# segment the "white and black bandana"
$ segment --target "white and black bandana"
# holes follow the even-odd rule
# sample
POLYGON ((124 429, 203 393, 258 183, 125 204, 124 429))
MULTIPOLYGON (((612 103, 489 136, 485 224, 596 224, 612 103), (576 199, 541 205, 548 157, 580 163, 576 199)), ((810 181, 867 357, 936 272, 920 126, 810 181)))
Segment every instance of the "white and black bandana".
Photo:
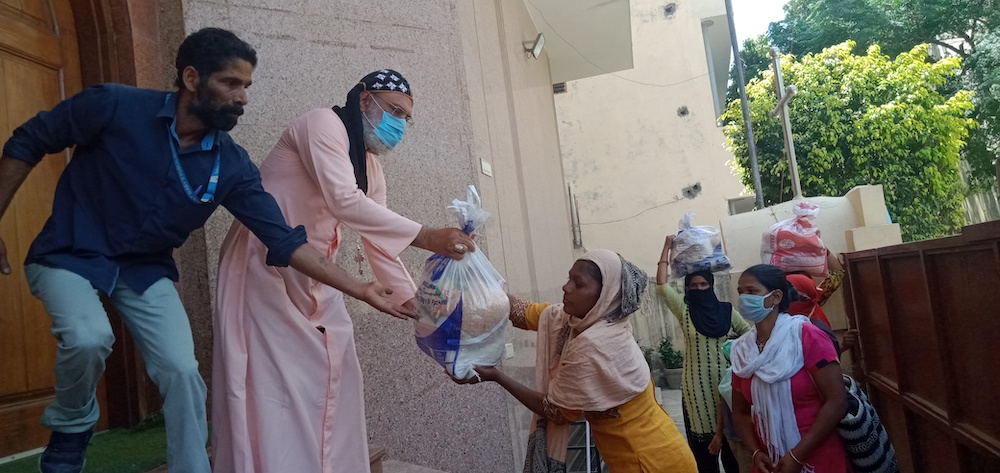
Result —
POLYGON ((408 82, 399 72, 389 69, 383 69, 371 73, 364 77, 360 83, 364 85, 366 90, 373 91, 388 91, 401 92, 413 98, 412 91, 408 82))
POLYGON ((383 69, 368 74, 357 83, 348 94, 346 103, 344 107, 334 106, 333 109, 342 120, 347 130, 350 143, 349 152, 357 184, 363 193, 368 191, 367 170, 364 142, 362 132, 363 128, 360 104, 360 93, 365 90, 374 92, 383 91, 396 91, 413 97, 412 90, 407 80, 398 72, 391 69, 383 69))

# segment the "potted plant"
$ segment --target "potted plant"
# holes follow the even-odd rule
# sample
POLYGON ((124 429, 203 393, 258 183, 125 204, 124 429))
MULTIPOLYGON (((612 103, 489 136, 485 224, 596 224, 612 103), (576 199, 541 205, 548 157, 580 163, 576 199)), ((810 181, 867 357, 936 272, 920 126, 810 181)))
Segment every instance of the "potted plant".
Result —
POLYGON ((640 346, 641 351, 650 370, 651 377, 657 387, 664 387, 663 380, 663 366, 653 348, 640 346))
POLYGON ((654 367, 653 362, 653 349, 649 347, 645 347, 639 346, 642 352, 645 360, 651 371, 654 367))
POLYGON ((666 387, 670 389, 679 389, 681 384, 682 371, 683 365, 683 353, 673 348, 671 337, 666 337, 661 342, 658 348, 660 358, 664 366, 664 374, 666 387))

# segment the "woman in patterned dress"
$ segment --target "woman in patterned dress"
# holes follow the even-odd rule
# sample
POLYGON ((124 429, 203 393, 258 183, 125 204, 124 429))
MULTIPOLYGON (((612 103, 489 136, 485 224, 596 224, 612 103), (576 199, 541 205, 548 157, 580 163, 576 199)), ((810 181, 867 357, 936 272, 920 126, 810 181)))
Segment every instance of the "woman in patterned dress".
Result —
MULTIPOLYGON (((708 272, 693 273, 685 277, 685 293, 681 294, 667 283, 674 235, 668 235, 666 239, 657 268, 657 293, 677 318, 684 336, 686 346, 682 382, 682 400, 684 411, 684 421, 689 445, 695 456, 700 473, 719 473, 719 459, 717 454, 712 454, 709 448, 717 434, 717 405, 720 401, 716 389, 729 365, 722 353, 721 348, 731 330, 740 335, 749 331, 751 327, 730 304, 721 302, 717 299, 714 289, 714 276, 708 272)), ((721 453, 726 472, 738 472, 738 464, 727 442, 719 438, 722 448, 721 453)))

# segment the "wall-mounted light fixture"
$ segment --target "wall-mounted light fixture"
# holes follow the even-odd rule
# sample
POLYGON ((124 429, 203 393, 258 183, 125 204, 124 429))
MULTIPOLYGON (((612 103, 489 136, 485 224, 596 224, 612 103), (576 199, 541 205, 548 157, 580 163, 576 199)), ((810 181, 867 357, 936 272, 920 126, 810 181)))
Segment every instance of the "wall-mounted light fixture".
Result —
POLYGON ((538 59, 541 53, 544 46, 545 40, 543 33, 539 33, 534 41, 526 41, 522 43, 524 47, 527 57, 530 58, 538 59))

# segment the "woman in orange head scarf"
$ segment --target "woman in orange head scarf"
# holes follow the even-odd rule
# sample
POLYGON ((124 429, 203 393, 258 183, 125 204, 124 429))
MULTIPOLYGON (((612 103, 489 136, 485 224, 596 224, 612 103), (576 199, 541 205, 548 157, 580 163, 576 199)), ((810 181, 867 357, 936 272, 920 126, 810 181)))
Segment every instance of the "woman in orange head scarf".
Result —
POLYGON ((793 285, 800 295, 800 299, 791 303, 789 309, 788 313, 794 315, 804 315, 811 319, 818 319, 825 323, 829 327, 831 325, 826 315, 822 309, 819 303, 821 299, 822 293, 816 286, 811 277, 800 274, 792 274, 786 276, 787 280, 793 285))

